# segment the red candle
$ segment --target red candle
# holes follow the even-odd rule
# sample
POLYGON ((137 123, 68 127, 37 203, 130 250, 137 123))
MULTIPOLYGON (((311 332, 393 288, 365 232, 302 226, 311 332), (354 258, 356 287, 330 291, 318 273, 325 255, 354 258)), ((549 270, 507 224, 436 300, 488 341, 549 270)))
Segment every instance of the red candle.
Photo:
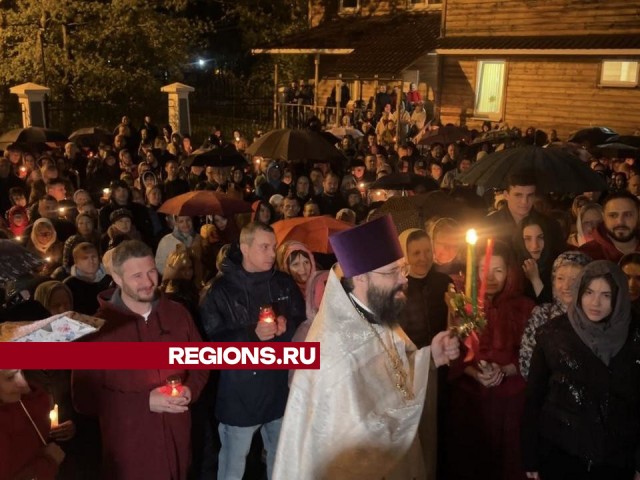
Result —
POLYGON ((259 320, 260 322, 271 323, 275 322, 275 314, 271 305, 265 305, 260 307, 259 320))
POLYGON ((486 287, 491 258, 493 253, 493 239, 489 238, 487 240, 484 259, 483 266, 482 275, 479 294, 479 301, 482 308, 484 308, 484 304, 486 292, 486 287))
POLYGON ((171 396, 174 397, 180 396, 182 392, 182 385, 180 376, 176 375, 168 377, 166 381, 166 393, 171 396))

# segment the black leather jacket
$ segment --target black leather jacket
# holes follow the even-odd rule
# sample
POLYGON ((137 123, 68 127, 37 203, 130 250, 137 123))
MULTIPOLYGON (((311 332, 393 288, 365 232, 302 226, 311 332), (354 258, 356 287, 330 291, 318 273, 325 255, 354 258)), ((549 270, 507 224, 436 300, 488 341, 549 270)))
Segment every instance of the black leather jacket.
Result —
MULTIPOLYGON (((298 325, 305 320, 305 303, 299 288, 289 275, 273 269, 266 272, 250 273, 242 268, 242 255, 237 245, 233 245, 223 263, 220 276, 215 279, 202 301, 200 307, 200 318, 206 337, 209 341, 228 342, 259 342, 255 333, 260 305, 271 304, 277 316, 282 314, 287 320, 287 332, 271 341, 286 342, 291 340, 298 325)), ((221 423, 237 426, 251 426, 263 424, 283 416, 288 394, 288 370, 222 370, 220 376, 216 405, 216 416, 221 423)))

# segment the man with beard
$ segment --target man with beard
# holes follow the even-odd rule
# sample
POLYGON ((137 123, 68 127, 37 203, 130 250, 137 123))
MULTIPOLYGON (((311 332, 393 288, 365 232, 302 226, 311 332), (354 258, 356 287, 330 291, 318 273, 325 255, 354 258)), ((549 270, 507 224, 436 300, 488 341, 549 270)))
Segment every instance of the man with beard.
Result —
POLYGON ((398 316, 405 302, 406 267, 392 218, 388 215, 331 236, 330 241, 339 264, 331 270, 321 305, 305 341, 321 342, 320 371, 298 370, 293 378, 276 456, 274 480, 286 480, 320 478, 355 480, 424 478, 424 463, 417 431, 423 409, 430 366, 445 365, 459 355, 459 342, 445 331, 436 334, 430 346, 418 350, 398 325, 398 316))
MULTIPOLYGON (((156 479, 177 480, 186 479, 191 452, 190 443, 191 420, 189 407, 198 397, 208 378, 208 372, 201 370, 161 370, 95 371, 79 370, 73 372, 72 383, 74 406, 80 413, 99 417, 103 449, 102 478, 117 479, 156 479), (183 387, 179 396, 166 395, 163 391, 167 378, 174 375, 180 375, 183 387)), ((143 242, 129 239, 115 248, 112 257, 112 274, 117 289, 103 292, 98 296, 100 307, 95 316, 106 320, 105 326, 88 341, 125 342, 199 342, 201 338, 189 313, 183 306, 158 293, 158 273, 152 252, 143 242)))
POLYGON ((638 209, 640 205, 640 200, 629 192, 624 190, 610 194, 603 202, 604 221, 593 232, 593 240, 581 246, 580 250, 595 260, 609 260, 617 263, 624 254, 640 251, 640 244, 638 234, 638 209))

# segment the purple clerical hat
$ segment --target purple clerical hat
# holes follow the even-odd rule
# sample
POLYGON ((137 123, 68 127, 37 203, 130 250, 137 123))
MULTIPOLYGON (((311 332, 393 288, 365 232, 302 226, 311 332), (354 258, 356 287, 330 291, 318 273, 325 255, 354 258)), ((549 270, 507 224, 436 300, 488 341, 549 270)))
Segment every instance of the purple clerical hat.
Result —
POLYGON ((379 268, 398 260, 404 256, 398 239, 398 233, 390 215, 385 215, 374 220, 330 236, 330 243, 340 265, 345 277, 353 277, 379 268))

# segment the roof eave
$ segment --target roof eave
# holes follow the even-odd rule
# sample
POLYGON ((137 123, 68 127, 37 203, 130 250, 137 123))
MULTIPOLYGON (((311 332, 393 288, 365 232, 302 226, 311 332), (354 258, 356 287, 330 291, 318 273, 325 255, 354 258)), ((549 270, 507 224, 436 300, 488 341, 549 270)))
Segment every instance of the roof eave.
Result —
POLYGON ((347 55, 353 52, 354 48, 266 48, 262 49, 251 49, 251 55, 266 54, 276 55, 285 54, 312 54, 335 55, 347 55))
POLYGON ((473 55, 483 55, 523 56, 619 56, 640 56, 640 49, 557 49, 502 49, 498 48, 494 49, 488 48, 437 48, 436 53, 440 55, 464 56, 473 55))

